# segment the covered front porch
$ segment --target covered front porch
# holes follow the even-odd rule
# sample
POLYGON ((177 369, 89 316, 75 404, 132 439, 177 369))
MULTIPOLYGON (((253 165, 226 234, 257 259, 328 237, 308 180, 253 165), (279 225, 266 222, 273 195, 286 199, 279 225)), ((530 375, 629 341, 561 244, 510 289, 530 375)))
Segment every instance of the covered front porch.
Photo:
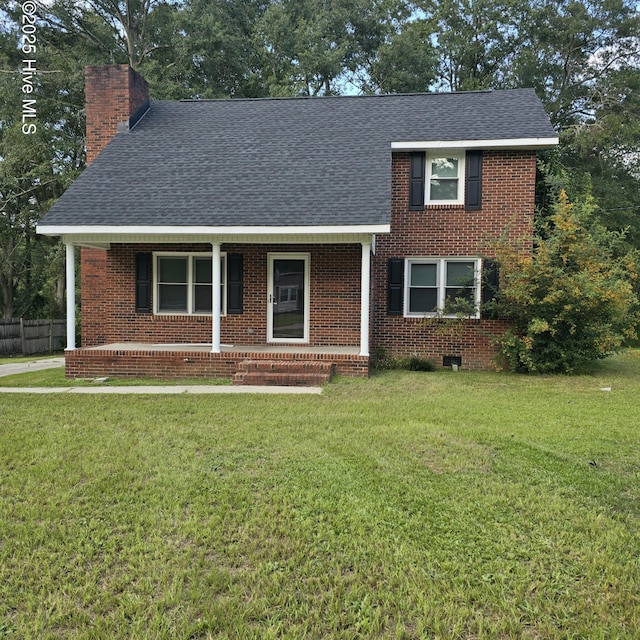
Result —
POLYGON ((256 372, 267 372, 275 384, 301 384, 300 380, 321 372, 355 376, 368 376, 371 303, 371 254, 375 247, 374 233, 355 233, 351 230, 329 233, 276 233, 240 234, 214 238, 180 232, 173 235, 65 235, 67 250, 67 377, 82 377, 231 378, 238 383, 261 377, 256 372), (75 263, 77 246, 81 247, 82 347, 75 343, 75 263))
POLYGON ((360 354, 360 346, 324 347, 270 345, 220 345, 220 352, 212 352, 212 344, 202 343, 194 344, 121 342, 71 350, 66 352, 66 375, 71 378, 86 377, 147 377, 171 379, 198 378, 203 377, 231 379, 236 384, 318 385, 328 381, 333 374, 357 377, 367 377, 369 370, 369 356, 360 354))

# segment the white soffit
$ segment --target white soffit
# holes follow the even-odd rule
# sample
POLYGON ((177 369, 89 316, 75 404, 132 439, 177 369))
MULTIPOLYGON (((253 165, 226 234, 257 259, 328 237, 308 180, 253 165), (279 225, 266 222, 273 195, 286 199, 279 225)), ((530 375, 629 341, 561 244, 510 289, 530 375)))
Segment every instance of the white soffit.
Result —
POLYGON ((435 150, 439 149, 448 150, 460 149, 471 150, 497 150, 501 149, 518 150, 530 150, 550 148, 559 144, 559 137, 551 137, 549 138, 526 138, 504 139, 470 140, 401 141, 391 143, 392 150, 401 151, 412 151, 435 150))
POLYGON ((59 225, 37 226, 37 232, 44 235, 62 236, 64 241, 74 244, 99 248, 108 248, 111 243, 147 243, 210 242, 254 244, 277 243, 307 243, 318 244, 370 242, 375 233, 390 233, 390 225, 369 225, 301 227, 135 227, 85 226, 59 225))

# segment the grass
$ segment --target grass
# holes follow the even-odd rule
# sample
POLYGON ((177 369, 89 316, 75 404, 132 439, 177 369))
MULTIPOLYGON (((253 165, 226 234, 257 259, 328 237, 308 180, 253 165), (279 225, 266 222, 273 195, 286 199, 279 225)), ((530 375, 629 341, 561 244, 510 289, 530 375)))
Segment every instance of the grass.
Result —
POLYGON ((137 386, 194 385, 231 385, 231 379, 185 378, 177 378, 168 380, 156 378, 109 378, 104 382, 97 382, 93 379, 70 379, 65 377, 64 366, 14 375, 0 376, 0 387, 70 387, 103 386, 137 386))
POLYGON ((504 374, 384 372, 367 381, 342 379, 328 386, 323 396, 126 396, 12 395, 0 398, 0 637, 51 639, 186 638, 487 638, 640 638, 640 437, 637 420, 640 385, 640 352, 635 351, 603 363, 592 375, 573 377, 523 377, 504 374))

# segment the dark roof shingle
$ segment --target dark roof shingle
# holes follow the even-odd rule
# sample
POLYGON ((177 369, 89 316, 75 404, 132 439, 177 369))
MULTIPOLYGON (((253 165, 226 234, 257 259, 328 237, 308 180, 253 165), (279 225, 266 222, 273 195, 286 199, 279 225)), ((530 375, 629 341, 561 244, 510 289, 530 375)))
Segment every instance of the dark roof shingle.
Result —
POLYGON ((40 225, 191 226, 284 226, 389 224, 390 217, 391 179, 391 142, 413 141, 495 140, 552 137, 556 136, 533 90, 519 90, 437 94, 276 99, 152 102, 150 110, 131 132, 117 134, 42 220, 40 225))

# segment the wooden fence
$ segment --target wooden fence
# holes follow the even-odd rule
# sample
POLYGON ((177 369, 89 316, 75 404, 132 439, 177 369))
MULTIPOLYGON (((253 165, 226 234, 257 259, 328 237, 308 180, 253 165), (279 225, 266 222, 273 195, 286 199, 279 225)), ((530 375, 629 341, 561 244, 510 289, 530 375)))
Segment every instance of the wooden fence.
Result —
POLYGON ((12 355, 17 354, 28 355, 59 351, 63 351, 66 341, 66 320, 34 320, 12 319, 0 319, 0 355, 12 355))

